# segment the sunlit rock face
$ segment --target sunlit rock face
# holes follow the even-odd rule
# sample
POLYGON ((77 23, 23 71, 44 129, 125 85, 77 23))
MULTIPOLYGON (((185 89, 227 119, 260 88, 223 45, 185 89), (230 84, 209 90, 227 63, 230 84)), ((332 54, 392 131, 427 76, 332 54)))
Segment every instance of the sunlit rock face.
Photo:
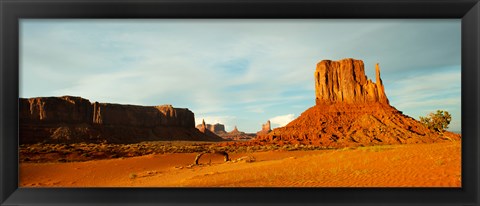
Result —
POLYGON ((366 78, 363 61, 352 59, 344 59, 339 61, 324 60, 318 63, 314 74, 315 78, 315 83, 316 105, 323 104, 348 103, 352 104, 357 103, 380 103, 389 104, 388 100, 385 94, 385 90, 380 75, 380 69, 378 63, 376 66, 376 82, 366 78))

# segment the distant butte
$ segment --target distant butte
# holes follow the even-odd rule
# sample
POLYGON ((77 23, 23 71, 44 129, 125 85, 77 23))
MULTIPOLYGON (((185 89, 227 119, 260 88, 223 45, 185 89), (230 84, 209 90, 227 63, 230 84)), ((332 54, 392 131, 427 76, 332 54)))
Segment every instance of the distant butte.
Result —
POLYGON ((202 124, 199 124, 195 127, 200 130, 204 130, 205 129, 217 134, 224 133, 226 133, 225 129, 225 125, 218 123, 211 125, 213 124, 205 124, 205 122, 206 121, 202 120, 202 124))
POLYGON ((250 140, 254 138, 256 134, 251 134, 239 131, 235 125, 235 128, 230 132, 226 132, 225 129, 225 125, 218 123, 213 124, 213 125, 209 124, 206 124, 204 120, 202 120, 202 124, 197 125, 196 128, 202 132, 202 133, 209 134, 209 133, 217 135, 222 138, 226 140, 250 140))
POLYGON ((269 119, 265 124, 262 124, 262 129, 256 133, 258 134, 256 135, 262 135, 267 134, 272 131, 271 128, 271 124, 269 119))
POLYGON ((285 126, 266 133, 258 133, 256 139, 250 144, 274 144, 278 143, 319 145, 330 147, 338 147, 368 145, 389 144, 428 143, 447 140, 458 140, 461 136, 447 131, 441 134, 427 128, 420 122, 404 114, 390 105, 380 75, 380 66, 376 63, 376 82, 366 78, 363 61, 349 58, 337 61, 325 60, 318 63, 314 73, 315 83, 315 99, 316 105, 308 109, 297 118, 285 126))
POLYGON ((19 136, 20 144, 45 143, 78 143, 82 142, 95 143, 107 142, 110 143, 135 143, 143 141, 170 140, 218 141, 223 140, 215 135, 206 135, 195 128, 194 113, 188 109, 182 108, 175 108, 171 105, 149 106, 126 105, 94 102, 93 104, 88 100, 80 97, 66 96, 61 97, 41 97, 25 99, 20 97, 19 102, 19 136))

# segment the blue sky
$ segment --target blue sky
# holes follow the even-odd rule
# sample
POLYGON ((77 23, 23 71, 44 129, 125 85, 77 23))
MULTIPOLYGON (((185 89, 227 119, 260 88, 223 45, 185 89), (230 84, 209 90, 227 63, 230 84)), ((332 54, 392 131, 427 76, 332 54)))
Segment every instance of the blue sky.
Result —
POLYGON ((188 108, 194 112, 197 124, 203 119, 208 123, 224 123, 228 132, 237 124, 240 131, 253 132, 260 130, 261 124, 270 119, 273 127, 282 126, 297 117, 304 111, 315 104, 313 73, 317 62, 324 59, 339 60, 347 57, 364 60, 367 77, 374 79, 375 63, 379 62, 386 93, 392 106, 416 119, 438 109, 449 111, 452 115, 451 131, 460 131, 461 119, 461 20, 192 20, 55 20, 25 19, 20 21, 20 97, 57 96, 70 95, 83 97, 92 101, 127 104, 150 105, 171 104, 175 107, 188 108))

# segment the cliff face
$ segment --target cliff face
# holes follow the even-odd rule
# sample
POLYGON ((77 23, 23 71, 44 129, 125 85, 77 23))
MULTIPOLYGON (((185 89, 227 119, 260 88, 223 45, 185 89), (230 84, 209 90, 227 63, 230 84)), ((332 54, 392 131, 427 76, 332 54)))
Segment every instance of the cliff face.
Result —
POLYGON ((315 74, 315 83, 316 105, 305 111, 297 118, 284 127, 277 128, 267 134, 257 133, 256 143, 265 144, 278 143, 311 144, 332 147, 340 147, 360 145, 395 144, 418 143, 425 143, 441 141, 448 139, 460 139, 459 135, 448 132, 440 134, 427 128, 420 122, 403 114, 389 104, 380 75, 380 67, 376 64, 376 82, 367 79, 364 72, 364 66, 362 60, 345 59, 338 61, 324 60, 317 64, 315 74))
POLYGON ((150 107, 142 106, 101 103, 96 102, 92 104, 89 100, 78 97, 65 96, 63 97, 45 97, 26 99, 19 99, 19 105, 20 141, 22 144, 44 142, 57 143, 88 142, 101 142, 126 143, 153 140, 220 140, 214 138, 208 137, 198 131, 194 126, 194 113, 187 109, 174 108, 170 105, 166 105, 150 107))
POLYGON ((99 103, 95 102, 93 105, 93 124, 100 124, 108 126, 126 126, 124 125, 133 126, 146 127, 165 126, 184 127, 189 128, 194 127, 194 113, 186 109, 174 108, 170 105, 163 105, 150 107, 130 105, 99 103))
POLYGON ((19 98, 19 119, 21 123, 62 123, 66 124, 83 123, 92 122, 93 108, 90 101, 77 97, 65 96, 60 98, 54 97, 35 98, 27 99, 19 98))
POLYGON ((345 103, 377 103, 389 104, 388 100, 385 94, 384 87, 380 77, 380 69, 378 63, 376 66, 376 82, 374 83, 366 77, 364 67, 363 61, 351 59, 345 59, 338 61, 324 60, 318 63, 315 73, 315 83, 316 105, 324 104, 345 103))

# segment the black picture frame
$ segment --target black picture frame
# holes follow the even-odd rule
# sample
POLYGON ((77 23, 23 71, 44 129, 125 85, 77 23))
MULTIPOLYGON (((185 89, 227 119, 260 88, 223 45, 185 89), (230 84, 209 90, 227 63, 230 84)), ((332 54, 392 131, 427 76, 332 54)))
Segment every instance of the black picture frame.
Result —
POLYGON ((166 205, 303 205, 479 205, 479 160, 480 72, 480 5, 479 0, 308 0, 293 1, 267 0, 145 0, 138 1, 126 0, 0 0, 1 23, 0 92, 0 205, 7 205, 166 205), (462 188, 296 188, 177 188, 173 189, 159 188, 18 188, 18 141, 19 21, 23 18, 184 18, 282 18, 286 19, 317 18, 359 18, 363 19, 386 18, 399 18, 416 19, 435 18, 462 19, 461 27, 462 37, 462 161, 462 188))

